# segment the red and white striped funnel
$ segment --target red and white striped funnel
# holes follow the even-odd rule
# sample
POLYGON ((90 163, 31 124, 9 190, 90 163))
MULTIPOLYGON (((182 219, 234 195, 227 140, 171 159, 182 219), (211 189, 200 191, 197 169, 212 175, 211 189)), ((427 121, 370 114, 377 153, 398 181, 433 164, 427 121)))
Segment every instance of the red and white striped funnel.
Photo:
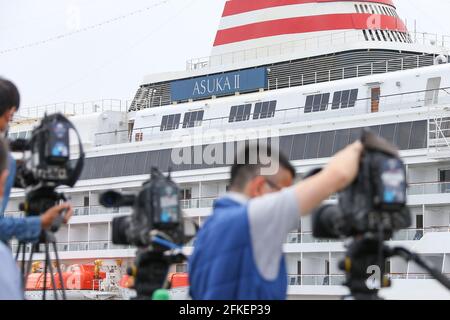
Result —
POLYGON ((407 42, 408 36, 407 28, 398 15, 392 0, 362 0, 358 1, 342 0, 228 0, 225 5, 220 25, 215 40, 212 55, 217 55, 244 50, 259 48, 281 43, 324 36, 333 33, 338 33, 342 34, 348 31, 363 33, 366 38, 383 41, 392 41, 395 34, 396 41, 407 42))

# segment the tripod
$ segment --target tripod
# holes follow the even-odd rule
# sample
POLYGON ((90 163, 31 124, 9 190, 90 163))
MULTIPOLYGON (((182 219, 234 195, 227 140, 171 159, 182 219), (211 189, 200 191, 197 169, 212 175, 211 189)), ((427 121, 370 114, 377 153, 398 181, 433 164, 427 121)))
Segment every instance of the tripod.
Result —
POLYGON ((54 299, 58 301, 58 283, 56 282, 54 270, 51 260, 50 253, 50 246, 52 246, 55 257, 56 270, 59 280, 59 285, 61 289, 61 295, 63 300, 66 300, 66 295, 64 285, 64 280, 62 274, 58 252, 56 242, 56 238, 53 232, 49 231, 43 231, 38 243, 32 244, 31 251, 27 265, 26 254, 26 249, 27 243, 21 242, 17 248, 16 257, 17 261, 21 252, 22 253, 21 272, 23 279, 23 287, 25 291, 29 275, 31 271, 33 256, 36 253, 40 253, 40 245, 43 244, 45 257, 44 264, 43 294, 42 299, 46 300, 48 276, 48 270, 50 273, 51 286, 54 295, 54 299))
POLYGON ((450 291, 450 280, 440 272, 436 270, 424 260, 419 255, 401 247, 397 247, 391 248, 378 239, 368 238, 361 238, 353 241, 348 248, 347 254, 345 260, 340 262, 339 266, 341 270, 346 271, 346 280, 344 284, 350 289, 351 294, 344 299, 367 300, 381 300, 378 294, 380 288, 386 288, 391 286, 391 282, 385 273, 385 263, 388 258, 397 256, 402 258, 408 262, 412 261, 416 263, 430 274, 435 279, 450 291), (380 270, 380 286, 373 288, 367 287, 367 281, 370 277, 367 272, 374 267, 378 266, 380 270))
POLYGON ((171 265, 175 263, 182 263, 186 259, 182 254, 174 255, 164 255, 164 251, 143 250, 139 250, 135 262, 135 267, 128 270, 128 274, 135 278, 134 288, 135 288, 137 295, 135 300, 148 300, 152 299, 154 292, 166 286, 168 272, 171 265))

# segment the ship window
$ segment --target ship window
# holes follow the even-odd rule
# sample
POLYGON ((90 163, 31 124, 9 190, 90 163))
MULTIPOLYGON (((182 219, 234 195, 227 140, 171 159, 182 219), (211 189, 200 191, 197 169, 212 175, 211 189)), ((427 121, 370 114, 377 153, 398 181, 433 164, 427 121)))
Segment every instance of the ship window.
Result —
MULTIPOLYGON (((140 175, 146 172, 150 172, 151 166, 159 166, 162 172, 167 172, 169 168, 177 168, 177 171, 187 170, 191 170, 214 167, 214 164, 201 163, 201 164, 178 166, 174 165, 171 160, 172 149, 164 149, 144 152, 132 153, 89 158, 86 161, 82 175, 81 180, 95 179, 126 176, 129 175, 140 175), (110 165, 105 165, 105 163, 110 163, 110 165)), ((332 131, 311 133, 286 136, 281 137, 286 150, 291 149, 289 160, 314 159, 318 157, 326 157, 337 152, 360 137, 362 128, 354 128, 332 131)), ((402 123, 393 123, 382 125, 374 131, 380 131, 381 136, 385 138, 392 143, 398 143, 401 150, 424 149, 427 147, 427 137, 428 123, 426 119, 421 121, 402 123)), ((228 150, 229 142, 222 145, 225 150, 228 150)), ((237 150, 236 143, 232 143, 233 150, 237 150)), ((448 178, 449 173, 446 173, 446 181, 448 178)), ((202 148, 206 148, 205 144, 202 148)))
POLYGON ((230 113, 229 122, 237 122, 246 121, 250 119, 251 109, 252 105, 250 104, 246 105, 232 106, 230 113))
POLYGON ((140 133, 136 133, 135 136, 135 141, 138 142, 142 142, 143 140, 143 134, 141 131, 140 133))
POLYGON ((181 115, 182 114, 172 114, 174 115, 169 115, 163 116, 160 131, 166 131, 178 129, 180 121, 181 115))
POLYGON ((255 105, 255 109, 253 117, 254 120, 261 119, 269 118, 273 118, 275 115, 277 101, 271 101, 269 102, 256 103, 255 105))
POLYGON ((334 94, 332 106, 333 111, 334 110, 342 108, 350 108, 355 107, 358 95, 358 89, 354 89, 352 90, 348 90, 336 92, 334 94))
POLYGON ((360 13, 358 5, 355 4, 355 8, 357 13, 360 13))
POLYGON ((350 91, 348 90, 346 90, 342 92, 341 103, 341 108, 347 108, 349 103, 350 91))
POLYGON ((365 10, 363 5, 360 5, 361 12, 364 13, 365 13, 365 10))
POLYGON ((385 15, 389 15, 385 7, 382 7, 382 11, 383 10, 385 15))
POLYGON ((374 14, 376 13, 372 5, 369 5, 371 10, 371 13, 374 14))
POLYGON ((372 40, 372 41, 376 41, 375 40, 372 30, 369 29, 368 31, 372 40))
POLYGON ((204 113, 203 109, 202 111, 190 112, 186 113, 184 117, 183 126, 183 128, 191 128, 201 126, 204 114, 204 113))
POLYGON ((339 109, 341 102, 342 91, 337 91, 339 92, 335 92, 334 95, 333 99, 332 108, 333 110, 338 109, 339 109))
POLYGON ((329 92, 324 94, 322 94, 307 96, 305 106, 304 113, 318 112, 327 110, 328 105, 330 96, 329 92))
POLYGON ((380 32, 384 40, 384 41, 388 41, 387 40, 384 30, 380 30, 380 32))
POLYGON ((355 107, 356 101, 357 101, 358 93, 358 89, 353 89, 352 91, 351 89, 349 103, 348 107, 350 108, 355 107))
POLYGON ((181 200, 191 200, 192 198, 192 190, 191 188, 187 188, 185 189, 181 189, 180 192, 180 196, 181 200))

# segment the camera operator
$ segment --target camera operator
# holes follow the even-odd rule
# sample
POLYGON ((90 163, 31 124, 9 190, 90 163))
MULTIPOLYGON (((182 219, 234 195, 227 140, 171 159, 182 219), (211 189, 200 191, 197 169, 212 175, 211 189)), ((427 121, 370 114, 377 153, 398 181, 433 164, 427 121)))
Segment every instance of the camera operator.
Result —
POLYGON ((244 158, 240 155, 231 169, 230 192, 214 204, 213 213, 198 234, 194 247, 194 252, 189 261, 190 295, 195 300, 285 300, 287 293, 287 274, 283 251, 283 245, 289 232, 297 228, 299 217, 307 215, 323 201, 352 183, 357 175, 363 146, 360 142, 356 142, 337 154, 320 173, 293 186, 295 170, 286 158, 280 154, 268 156, 272 163, 277 163, 278 171, 271 175, 263 175, 263 169, 267 166, 261 158, 259 145, 257 151, 249 147, 244 150, 245 159, 244 164, 239 164, 244 158), (257 161, 248 161, 257 152, 257 161))
MULTIPOLYGON (((17 218, 5 218, 4 215, 9 199, 11 190, 14 184, 16 172, 16 163, 11 154, 7 155, 8 169, 3 172, 7 176, 6 181, 2 181, 4 192, 0 193, 3 197, 0 209, 0 241, 6 242, 14 238, 24 242, 37 242, 42 230, 48 229, 59 215, 62 210, 67 209, 68 211, 65 217, 65 224, 69 220, 72 214, 71 206, 67 203, 56 206, 50 209, 39 217, 17 218)), ((19 109, 20 101, 20 95, 16 86, 10 81, 0 78, 0 134, 4 136, 7 134, 9 123, 13 118, 15 112, 19 109)))

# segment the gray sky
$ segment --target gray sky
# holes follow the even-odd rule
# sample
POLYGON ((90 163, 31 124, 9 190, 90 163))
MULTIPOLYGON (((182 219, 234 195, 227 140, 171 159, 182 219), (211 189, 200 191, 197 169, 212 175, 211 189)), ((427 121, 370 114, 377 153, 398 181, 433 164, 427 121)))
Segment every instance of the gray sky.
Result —
MULTIPOLYGON (((19 85, 25 106, 41 105, 64 101, 79 102, 102 99, 132 99, 145 74, 184 69, 186 60, 209 55, 225 0, 26 0, 0 0, 0 75, 11 79, 19 85), (5 51, 72 32, 150 6, 154 7, 114 22, 60 39, 10 52, 5 51)), ((407 23, 411 32, 415 20, 420 31, 450 35, 449 13, 450 5, 449 0, 396 0, 399 14, 407 23)))

